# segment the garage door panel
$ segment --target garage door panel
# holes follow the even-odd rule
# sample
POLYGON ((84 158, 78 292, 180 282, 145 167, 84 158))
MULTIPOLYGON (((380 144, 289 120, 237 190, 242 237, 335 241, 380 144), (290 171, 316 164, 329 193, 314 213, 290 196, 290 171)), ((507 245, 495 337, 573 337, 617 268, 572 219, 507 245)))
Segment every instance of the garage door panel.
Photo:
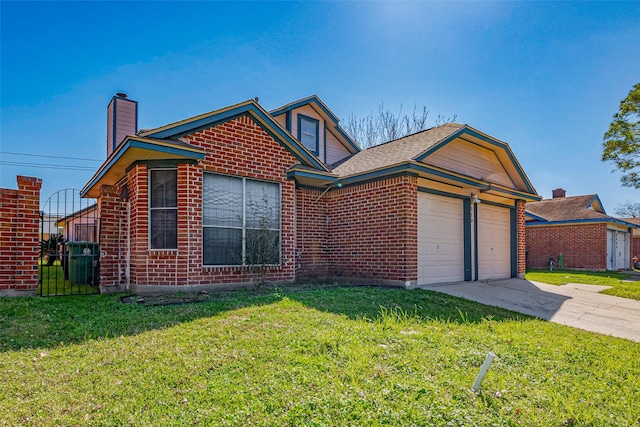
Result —
POLYGON ((464 280, 463 231, 463 205, 462 200, 442 196, 423 193, 419 193, 418 198, 418 284, 440 283, 464 280))
POLYGON ((509 209, 490 205, 484 205, 480 204, 478 208, 478 280, 506 278, 511 277, 511 217, 509 209))

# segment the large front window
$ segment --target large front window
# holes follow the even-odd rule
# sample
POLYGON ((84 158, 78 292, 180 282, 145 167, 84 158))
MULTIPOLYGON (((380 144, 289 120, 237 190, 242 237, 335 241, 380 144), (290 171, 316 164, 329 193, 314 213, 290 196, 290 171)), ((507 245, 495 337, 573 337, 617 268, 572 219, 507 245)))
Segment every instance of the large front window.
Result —
POLYGON ((150 170, 150 245, 151 249, 177 249, 177 172, 174 168, 170 170, 150 170))
POLYGON ((280 184, 235 177, 206 173, 203 176, 203 265, 263 265, 278 264, 280 260, 280 184))

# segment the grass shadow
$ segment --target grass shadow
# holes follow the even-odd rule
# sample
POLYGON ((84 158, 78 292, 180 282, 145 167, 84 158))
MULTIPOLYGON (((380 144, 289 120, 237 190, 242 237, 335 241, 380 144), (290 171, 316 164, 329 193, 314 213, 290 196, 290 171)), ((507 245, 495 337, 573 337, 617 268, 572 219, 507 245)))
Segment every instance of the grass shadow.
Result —
POLYGON ((123 304, 120 300, 123 295, 100 295, 56 297, 0 298, 0 352, 37 348, 50 348, 62 345, 78 343, 93 339, 101 339, 138 334, 152 330, 168 328, 178 324, 216 315, 233 310, 276 303, 285 297, 317 310, 339 314, 354 319, 366 318, 376 320, 392 312, 414 317, 418 320, 431 320, 460 323, 476 323, 487 319, 525 321, 533 318, 512 312, 429 291, 373 287, 332 287, 319 289, 281 288, 258 292, 242 291, 211 294, 208 301, 190 304, 149 306, 134 304, 123 304))
POLYGON ((512 320, 532 320, 532 317, 501 308, 481 304, 464 299, 432 291, 419 289, 411 290, 376 286, 370 287, 357 286, 353 287, 328 288, 315 290, 311 292, 301 292, 293 293, 288 297, 305 305, 319 310, 347 316, 352 319, 358 319, 365 318, 375 320, 387 314, 391 310, 405 317, 409 316, 421 321, 437 321, 457 323, 479 323, 490 319, 499 321, 512 320))

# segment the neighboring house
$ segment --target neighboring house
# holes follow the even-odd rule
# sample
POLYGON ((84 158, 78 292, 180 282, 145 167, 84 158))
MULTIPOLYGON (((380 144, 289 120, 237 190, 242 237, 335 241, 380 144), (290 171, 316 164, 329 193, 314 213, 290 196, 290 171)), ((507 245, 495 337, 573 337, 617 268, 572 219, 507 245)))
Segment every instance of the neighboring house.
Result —
POLYGON ((622 220, 639 226, 639 228, 632 229, 631 244, 631 251, 632 259, 640 260, 640 218, 622 218, 622 220))
POLYGON ((97 204, 92 204, 58 220, 56 225, 60 228, 65 241, 86 242, 98 242, 98 226, 99 222, 97 204))
POLYGON ((638 228, 636 224, 607 215, 597 194, 566 197, 565 189, 553 189, 553 198, 526 204, 526 234, 527 266, 534 268, 549 268, 551 258, 557 268, 560 255, 562 253, 562 267, 571 269, 612 270, 630 269, 631 265, 631 229, 638 228))
POLYGON ((38 231, 40 235, 40 240, 49 240, 49 237, 56 236, 62 232, 62 230, 57 224, 60 218, 54 215, 49 215, 42 211, 40 213, 40 223, 38 231))
POLYGON ((107 159, 82 190, 83 197, 97 197, 100 221, 101 285, 103 291, 128 288, 139 293, 245 286, 252 284, 255 264, 268 265, 266 281, 289 282, 308 279, 361 281, 410 287, 428 283, 522 277, 525 271, 524 203, 540 200, 508 144, 463 124, 446 124, 362 151, 341 128, 337 116, 315 95, 267 112, 254 99, 151 130, 137 130, 137 103, 118 93, 108 105, 107 159), (272 251, 267 258, 257 256, 265 241, 272 251))

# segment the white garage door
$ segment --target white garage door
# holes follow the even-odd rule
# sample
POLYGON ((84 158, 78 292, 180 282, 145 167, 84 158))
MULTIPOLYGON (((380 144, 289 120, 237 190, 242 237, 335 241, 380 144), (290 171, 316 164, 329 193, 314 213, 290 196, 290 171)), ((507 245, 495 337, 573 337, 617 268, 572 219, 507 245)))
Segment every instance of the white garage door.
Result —
POLYGON ((630 262, 629 258, 630 248, 630 234, 621 231, 607 230, 607 270, 617 270, 630 268, 630 262))
POLYGON ((511 277, 511 249, 510 210, 506 208, 483 204, 478 204, 478 280, 507 278, 511 277))
POLYGON ((629 233, 619 232, 617 233, 616 250, 616 267, 618 270, 630 268, 630 265, 627 259, 630 252, 628 241, 629 233))
POLYGON ((464 281, 464 243, 463 220, 463 200, 424 193, 418 193, 418 285, 460 281, 464 281))

